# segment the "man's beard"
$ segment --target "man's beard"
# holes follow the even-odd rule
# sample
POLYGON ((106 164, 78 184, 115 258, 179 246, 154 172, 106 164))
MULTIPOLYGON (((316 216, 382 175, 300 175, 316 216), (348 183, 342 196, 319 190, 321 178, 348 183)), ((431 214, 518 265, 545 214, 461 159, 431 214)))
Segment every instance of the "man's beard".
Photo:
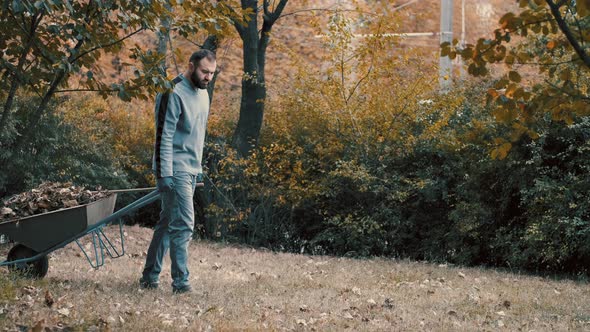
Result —
POLYGON ((195 86, 196 87, 200 89, 206 89, 209 83, 202 80, 199 79, 196 73, 196 69, 191 75, 190 79, 195 86))

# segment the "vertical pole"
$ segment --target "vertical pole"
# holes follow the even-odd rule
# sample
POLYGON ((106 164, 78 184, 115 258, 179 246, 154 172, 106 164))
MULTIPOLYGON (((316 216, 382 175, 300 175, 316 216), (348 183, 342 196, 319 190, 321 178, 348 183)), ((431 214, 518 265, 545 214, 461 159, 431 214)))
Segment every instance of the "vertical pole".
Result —
MULTIPOLYGON (((460 45, 462 50, 465 47, 466 43, 465 19, 465 0, 462 0, 462 6, 461 13, 462 17, 461 23, 462 21, 461 30, 461 40, 460 45)), ((460 77, 462 80, 465 76, 465 67, 461 62, 460 64, 460 77)), ((459 57, 457 57, 458 61, 459 57)))
MULTIPOLYGON (((447 42, 452 42, 453 33, 452 28, 453 0, 441 0, 441 10, 440 33, 440 43, 447 42)), ((443 57, 440 57, 439 64, 439 85, 442 92, 447 92, 450 88, 452 82, 451 71, 451 59, 447 56, 443 57)))

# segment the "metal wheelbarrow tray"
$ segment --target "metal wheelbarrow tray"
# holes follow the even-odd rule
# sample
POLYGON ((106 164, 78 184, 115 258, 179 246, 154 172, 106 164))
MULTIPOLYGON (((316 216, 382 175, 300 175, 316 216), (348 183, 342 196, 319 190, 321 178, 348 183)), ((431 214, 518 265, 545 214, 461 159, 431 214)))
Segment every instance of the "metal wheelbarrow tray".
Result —
POLYGON ((123 230, 123 222, 121 217, 155 201, 159 196, 158 192, 154 191, 113 213, 118 192, 125 192, 138 191, 135 189, 115 191, 110 195, 87 204, 7 221, 0 223, 0 234, 5 234, 13 241, 17 243, 9 252, 5 261, 0 262, 0 266, 7 266, 11 270, 21 272, 27 276, 41 278, 45 276, 48 270, 48 261, 47 254, 63 247, 74 241, 78 244, 91 266, 97 268, 104 265, 105 252, 112 258, 122 257, 125 252, 123 230), (105 225, 119 222, 120 238, 120 249, 115 246, 102 229, 105 225), (79 239, 89 234, 92 238, 92 246, 90 254, 80 243, 79 239))

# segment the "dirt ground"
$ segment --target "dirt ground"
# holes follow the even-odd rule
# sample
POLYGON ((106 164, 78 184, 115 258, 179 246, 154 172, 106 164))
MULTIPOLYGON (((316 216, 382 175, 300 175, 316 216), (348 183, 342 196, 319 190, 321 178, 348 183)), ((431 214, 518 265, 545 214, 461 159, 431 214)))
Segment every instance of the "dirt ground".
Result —
MULTIPOLYGON (((0 271, 0 330, 5 331, 275 331, 281 330, 312 331, 497 331, 590 331, 590 286, 586 282, 551 279, 507 273, 487 269, 467 268, 381 258, 357 259, 277 253, 247 247, 195 241, 190 245, 190 265, 193 294, 172 295, 169 260, 165 261, 160 288, 156 290, 141 290, 138 284, 152 230, 134 226, 125 228, 125 255, 117 259, 106 259, 104 267, 92 269, 75 243, 51 254, 49 272, 43 280, 29 280, 13 276, 4 269, 0 271)), ((107 234, 116 239, 118 228, 110 228, 107 234)), ((89 243, 82 243, 83 247, 90 249, 89 243)))

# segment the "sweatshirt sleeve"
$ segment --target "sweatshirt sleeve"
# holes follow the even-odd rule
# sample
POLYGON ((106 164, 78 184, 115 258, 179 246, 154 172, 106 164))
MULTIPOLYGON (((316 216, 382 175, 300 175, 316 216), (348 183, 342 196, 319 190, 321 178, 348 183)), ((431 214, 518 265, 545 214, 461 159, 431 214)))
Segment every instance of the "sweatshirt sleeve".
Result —
POLYGON ((180 98, 174 93, 166 93, 158 96, 156 103, 156 130, 155 153, 155 168, 157 178, 165 177, 173 175, 173 141, 177 126, 181 112, 180 98))

